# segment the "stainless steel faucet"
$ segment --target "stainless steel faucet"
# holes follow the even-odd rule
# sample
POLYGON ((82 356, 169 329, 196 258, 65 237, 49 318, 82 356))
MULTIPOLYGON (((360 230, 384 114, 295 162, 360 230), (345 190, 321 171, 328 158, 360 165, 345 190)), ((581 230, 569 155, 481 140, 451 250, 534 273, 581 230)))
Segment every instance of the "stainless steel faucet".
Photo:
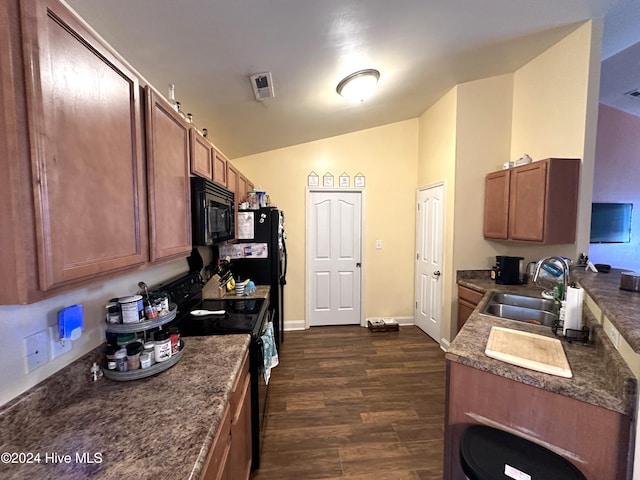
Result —
MULTIPOLYGON (((563 257, 555 256, 549 256, 541 259, 537 262, 533 279, 533 282, 537 284, 537 281, 539 277, 540 271, 544 264, 551 261, 558 261, 562 267, 563 289, 561 301, 566 300, 566 295, 569 282, 569 275, 570 271, 569 262, 571 261, 563 257)), ((555 270, 558 267, 554 264, 550 263, 555 270)))

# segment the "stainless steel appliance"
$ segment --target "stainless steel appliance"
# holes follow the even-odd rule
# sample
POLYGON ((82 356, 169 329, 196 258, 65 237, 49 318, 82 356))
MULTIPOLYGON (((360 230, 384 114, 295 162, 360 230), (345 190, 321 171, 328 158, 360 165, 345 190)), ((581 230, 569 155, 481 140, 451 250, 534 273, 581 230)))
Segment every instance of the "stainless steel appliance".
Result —
POLYGON ((504 256, 496 256, 495 279, 495 284, 513 285, 522 283, 522 263, 524 259, 523 257, 504 256))
POLYGON ((284 288, 286 284, 287 262, 286 237, 284 227, 284 212, 275 208, 267 207, 256 210, 242 211, 238 212, 239 232, 236 244, 220 248, 220 257, 225 258, 227 249, 231 254, 232 260, 230 267, 235 278, 245 279, 250 278, 257 285, 270 285, 270 304, 273 311, 273 322, 277 350, 284 339, 284 288), (258 246, 266 245, 266 255, 260 255, 238 257, 232 253, 239 250, 247 251, 252 246, 258 246))
POLYGON ((264 379, 263 344, 263 336, 270 320, 269 299, 257 298, 247 300, 231 299, 202 299, 202 279, 199 273, 195 272, 177 278, 153 288, 153 290, 161 290, 169 293, 172 302, 178 305, 176 319, 166 327, 169 328, 174 326, 178 327, 181 336, 197 336, 239 334, 249 334, 251 338, 249 349, 249 364, 251 388, 252 443, 252 470, 258 469, 260 464, 260 452, 264 438, 263 431, 268 399, 268 385, 264 379), (224 314, 198 316, 190 315, 192 310, 203 310, 216 311, 225 310, 224 314))
POLYGON ((235 238, 235 208, 234 193, 202 177, 191 177, 192 236, 192 242, 194 246, 208 246, 235 238))

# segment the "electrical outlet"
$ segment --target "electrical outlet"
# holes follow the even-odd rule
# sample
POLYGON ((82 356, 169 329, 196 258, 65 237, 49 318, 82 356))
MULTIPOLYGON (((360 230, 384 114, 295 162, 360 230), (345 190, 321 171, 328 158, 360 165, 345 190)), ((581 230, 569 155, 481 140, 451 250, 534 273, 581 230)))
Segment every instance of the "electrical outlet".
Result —
POLYGON ((49 361, 48 354, 48 339, 46 330, 41 331, 24 338, 25 352, 25 356, 27 364, 27 373, 28 373, 43 365, 49 361))
POLYGON ((382 240, 376 240, 376 249, 382 249, 382 240))
POLYGON ((65 353, 69 352, 72 348, 72 344, 71 340, 65 339, 60 339, 60 336, 58 326, 49 326, 50 342, 50 359, 52 360, 65 353))

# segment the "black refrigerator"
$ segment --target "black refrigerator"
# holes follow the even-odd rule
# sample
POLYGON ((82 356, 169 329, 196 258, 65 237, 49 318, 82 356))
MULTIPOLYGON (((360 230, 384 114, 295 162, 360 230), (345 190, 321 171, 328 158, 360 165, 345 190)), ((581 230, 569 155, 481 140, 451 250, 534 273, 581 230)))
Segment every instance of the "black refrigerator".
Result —
POLYGON ((284 213, 276 208, 267 207, 256 210, 238 211, 238 232, 236 245, 248 244, 246 250, 246 255, 240 258, 232 258, 231 267, 234 277, 243 279, 250 278, 257 285, 270 285, 270 306, 273 310, 273 325, 277 349, 284 340, 284 288, 286 284, 287 263, 286 238, 284 227, 284 213), (266 254, 262 248, 266 243, 266 254))

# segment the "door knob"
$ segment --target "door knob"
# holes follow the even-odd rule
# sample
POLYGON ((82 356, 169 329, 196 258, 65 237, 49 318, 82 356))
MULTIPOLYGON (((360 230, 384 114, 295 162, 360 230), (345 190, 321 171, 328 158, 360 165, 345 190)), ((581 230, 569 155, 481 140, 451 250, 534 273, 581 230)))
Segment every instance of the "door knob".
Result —
POLYGON ((359 262, 356 263, 356 268, 360 268, 361 267, 361 263, 359 262))
POLYGON ((439 271, 435 271, 433 274, 434 276, 439 277, 441 274, 441 272, 439 271))

